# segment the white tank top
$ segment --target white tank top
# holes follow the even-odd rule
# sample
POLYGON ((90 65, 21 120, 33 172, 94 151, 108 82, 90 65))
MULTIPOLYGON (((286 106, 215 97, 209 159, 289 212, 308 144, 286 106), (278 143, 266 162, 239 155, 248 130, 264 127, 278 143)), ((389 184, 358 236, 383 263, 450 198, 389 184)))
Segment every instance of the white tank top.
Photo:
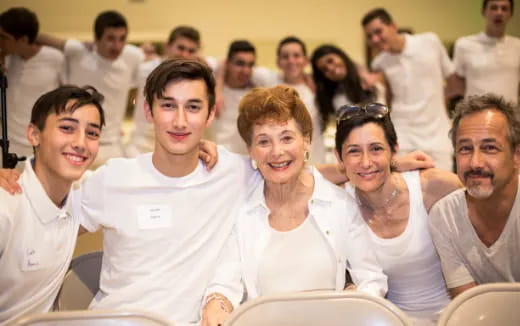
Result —
POLYGON ((336 264, 334 255, 326 240, 320 232, 316 223, 310 215, 300 226, 290 231, 282 232, 271 229, 271 237, 260 261, 258 275, 258 295, 267 295, 279 293, 318 290, 334 290, 336 282, 336 264))
MULTIPOLYGON (((403 172, 402 174, 409 192, 410 209, 408 223, 403 233, 396 237, 387 239, 380 238, 368 228, 371 241, 377 257, 388 279, 388 291, 387 298, 399 307, 413 316, 421 318, 438 318, 438 314, 450 301, 442 273, 440 261, 428 230, 428 214, 424 204, 421 187, 419 171, 403 172)), ((354 194, 354 188, 349 183, 348 191, 354 194)))

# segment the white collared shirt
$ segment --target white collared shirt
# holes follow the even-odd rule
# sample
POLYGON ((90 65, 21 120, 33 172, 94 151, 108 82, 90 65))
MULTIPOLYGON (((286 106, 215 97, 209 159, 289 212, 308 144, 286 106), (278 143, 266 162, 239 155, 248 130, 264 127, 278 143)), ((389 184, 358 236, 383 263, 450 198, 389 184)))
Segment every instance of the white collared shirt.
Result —
POLYGON ((72 218, 70 205, 71 201, 70 194, 63 208, 58 208, 50 199, 37 178, 31 165, 31 160, 27 160, 25 169, 21 177, 20 182, 22 193, 12 196, 0 188, 0 325, 8 324, 20 317, 31 313, 46 312, 50 310, 61 285, 64 276, 69 266, 76 240, 79 224, 77 219, 72 218))
POLYGON ((509 101, 514 103, 518 103, 518 95, 520 80, 520 39, 512 36, 506 35, 500 39, 488 36, 485 32, 460 38, 455 42, 454 55, 454 61, 456 68, 456 73, 460 76, 465 78, 465 83, 466 87, 465 96, 474 95, 482 95, 486 93, 492 93, 503 96, 509 101))
MULTIPOLYGON (((383 273, 372 251, 368 238, 368 232, 366 224, 362 219, 353 198, 348 195, 340 188, 325 180, 317 170, 313 168, 313 174, 315 182, 313 194, 309 202, 309 218, 314 220, 327 243, 334 254, 336 263, 335 290, 343 290, 345 286, 345 272, 348 267, 351 276, 358 289, 377 296, 384 296, 387 290, 387 278, 383 273)), ((242 278, 245 284, 249 300, 258 296, 258 277, 259 265, 272 233, 268 223, 269 210, 266 205, 264 195, 264 183, 260 182, 250 196, 242 209, 237 222, 236 232, 240 254, 242 278)), ((288 278, 299 271, 285 271, 288 278)), ((314 261, 308 261, 308 267, 312 268, 314 261)))
MULTIPOLYGON (((153 311, 180 323, 198 322, 205 291, 219 266, 217 261, 232 231, 239 208, 246 195, 252 171, 248 160, 219 147, 219 162, 209 173, 200 162, 195 170, 184 177, 172 178, 164 176, 153 166, 151 153, 140 155, 133 159, 113 159, 82 182, 82 202, 75 205, 82 215, 82 225, 91 232, 102 227, 104 238, 104 251, 99 292, 90 307, 94 309, 141 309, 153 311)), ((240 300, 242 290, 239 283, 235 288, 222 289, 222 293, 234 301, 240 300)))

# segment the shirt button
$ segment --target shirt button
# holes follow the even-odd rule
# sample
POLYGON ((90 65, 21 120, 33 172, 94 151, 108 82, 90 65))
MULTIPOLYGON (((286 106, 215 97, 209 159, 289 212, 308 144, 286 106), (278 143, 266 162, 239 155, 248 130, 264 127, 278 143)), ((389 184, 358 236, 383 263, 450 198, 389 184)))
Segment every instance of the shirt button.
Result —
POLYGON ((326 230, 326 234, 329 235, 330 235, 330 231, 328 230, 326 230))
POLYGON ((312 204, 314 204, 314 199, 311 199, 310 202, 312 204))

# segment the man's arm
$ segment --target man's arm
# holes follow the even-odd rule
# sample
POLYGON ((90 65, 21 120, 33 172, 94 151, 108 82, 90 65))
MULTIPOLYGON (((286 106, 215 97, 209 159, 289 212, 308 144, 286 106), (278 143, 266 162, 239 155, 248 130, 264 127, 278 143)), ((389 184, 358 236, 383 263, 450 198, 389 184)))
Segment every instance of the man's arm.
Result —
POLYGON ((467 290, 476 286, 477 286, 477 283, 475 282, 469 282, 471 283, 464 284, 464 285, 449 289, 449 292, 452 299, 454 298, 461 293, 467 290))
POLYGON ((62 51, 66 50, 65 49, 66 39, 64 39, 56 37, 46 34, 39 34, 36 39, 36 42, 42 45, 44 45, 52 47, 62 51))

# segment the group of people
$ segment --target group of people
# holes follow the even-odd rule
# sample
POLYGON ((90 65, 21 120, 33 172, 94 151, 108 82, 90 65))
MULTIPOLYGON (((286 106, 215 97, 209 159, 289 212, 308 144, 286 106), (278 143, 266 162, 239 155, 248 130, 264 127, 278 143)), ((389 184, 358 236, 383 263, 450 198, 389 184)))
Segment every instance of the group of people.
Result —
MULTIPOLYGON (((498 94, 469 95, 457 105, 450 133, 443 98, 442 79, 470 94, 476 89, 473 69, 515 64, 468 45, 481 39, 457 42, 455 59, 460 48, 487 56, 489 65, 464 63, 456 71, 435 34, 402 35, 384 8, 371 11, 361 21, 369 42, 379 51, 372 68, 383 71, 391 106, 382 105, 381 86, 367 71, 354 64, 342 50, 329 44, 317 48, 311 57, 313 78, 303 73, 308 60, 304 43, 292 36, 281 41, 277 51, 282 76, 264 69, 253 69, 256 53, 250 41, 233 41, 225 64, 197 58, 201 40, 195 29, 183 26, 173 30, 165 50, 166 56, 142 63, 144 54, 126 42, 127 24, 117 12, 103 12, 95 22, 95 47, 73 40, 61 41, 18 24, 17 16, 35 17, 28 9, 14 8, 0 15, 0 45, 7 58, 9 84, 8 103, 28 116, 18 121, 30 156, 19 179, 16 170, 1 170, 0 179, 0 301, 0 324, 8 324, 27 314, 50 310, 69 264, 78 234, 103 230, 103 258, 99 291, 89 307, 93 309, 142 309, 157 312, 180 324, 221 325, 241 302, 260 296, 295 291, 352 289, 387 298, 409 314, 418 325, 432 325, 452 297, 481 283, 520 281, 520 259, 515 253, 520 247, 520 195, 518 191, 520 162, 520 114, 516 103, 499 89, 481 88, 498 94), (138 86, 136 129, 130 143, 134 158, 123 158, 119 126, 127 93, 131 86, 138 86), (313 165, 322 130, 334 115, 336 165, 313 165), (396 156, 420 147, 433 157, 438 170, 425 155, 396 156), (215 147, 202 139, 213 124, 217 144, 229 145, 215 147), (454 151, 457 175, 444 162, 454 151), (46 68, 48 73, 28 77, 27 71, 46 68), (84 172, 114 156, 93 172, 84 172), (48 44, 63 50, 63 54, 40 44, 48 44), (418 141, 435 143, 430 149, 418 141), (58 86, 65 81, 74 85, 58 86)), ((491 30, 502 28, 502 35, 486 33, 486 50, 504 53, 503 40, 516 40, 503 34, 513 11, 513 0, 484 0, 482 9, 491 30)))

